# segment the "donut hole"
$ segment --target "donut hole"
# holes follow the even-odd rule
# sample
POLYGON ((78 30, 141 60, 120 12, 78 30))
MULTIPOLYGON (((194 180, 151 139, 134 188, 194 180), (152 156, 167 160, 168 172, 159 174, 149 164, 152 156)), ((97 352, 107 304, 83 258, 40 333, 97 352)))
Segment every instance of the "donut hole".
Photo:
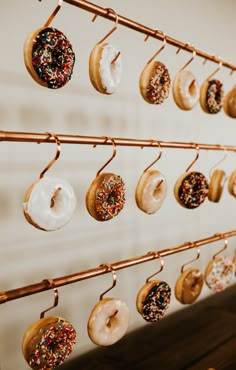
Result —
POLYGON ((159 195, 160 191, 160 187, 163 182, 163 178, 157 185, 153 192, 153 197, 157 200, 159 198, 160 194, 159 195))
POLYGON ((106 320, 106 327, 110 328, 109 329, 113 326, 114 326, 114 322, 117 321, 117 317, 116 316, 118 312, 118 310, 116 310, 113 315, 109 316, 106 320))
POLYGON ((196 96, 197 92, 195 81, 194 79, 189 86, 189 93, 191 96, 192 97, 196 96))
POLYGON ((62 187, 58 187, 55 191, 52 197, 51 196, 50 205, 51 210, 52 210, 56 213, 58 213, 60 211, 63 201, 61 194, 62 187))

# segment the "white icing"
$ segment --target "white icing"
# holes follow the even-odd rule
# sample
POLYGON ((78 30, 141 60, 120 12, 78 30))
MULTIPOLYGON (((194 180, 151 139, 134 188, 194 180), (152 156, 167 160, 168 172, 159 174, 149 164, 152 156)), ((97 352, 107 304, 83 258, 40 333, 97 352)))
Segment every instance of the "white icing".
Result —
POLYGON ((141 198, 141 209, 145 212, 149 214, 152 214, 156 212, 161 207, 166 195, 167 188, 166 181, 163 175, 158 171, 150 170, 151 171, 147 171, 141 176, 144 176, 148 178, 144 187, 143 188, 141 198))
POLYGON ((207 284, 209 288, 216 292, 218 292, 224 290, 231 282, 235 274, 235 265, 228 257, 224 256, 225 257, 222 257, 218 260, 213 260, 212 264, 212 268, 211 272, 207 275, 205 279, 207 284))
POLYGON ((191 73, 193 72, 183 70, 179 72, 178 77, 178 83, 179 93, 181 97, 181 102, 184 108, 188 109, 192 109, 197 103, 199 99, 200 89, 195 76, 191 73))
POLYGON ((130 315, 128 307, 126 303, 118 299, 104 299, 98 302, 94 308, 90 316, 88 323, 88 334, 91 340, 96 344, 105 346, 110 345, 116 342, 123 337, 126 332, 128 328, 130 315))
POLYGON ((42 229, 48 231, 59 229, 69 222, 75 209, 76 203, 75 195, 72 187, 66 180, 51 176, 44 176, 44 177, 36 181, 30 193, 28 201, 23 204, 24 212, 30 217, 32 221, 42 229))
POLYGON ((107 94, 111 94, 115 92, 121 80, 122 70, 121 54, 112 64, 112 62, 116 57, 119 52, 120 51, 113 46, 109 44, 105 44, 102 48, 103 49, 102 51, 101 58, 99 62, 99 70, 101 81, 102 84, 105 89, 107 94))

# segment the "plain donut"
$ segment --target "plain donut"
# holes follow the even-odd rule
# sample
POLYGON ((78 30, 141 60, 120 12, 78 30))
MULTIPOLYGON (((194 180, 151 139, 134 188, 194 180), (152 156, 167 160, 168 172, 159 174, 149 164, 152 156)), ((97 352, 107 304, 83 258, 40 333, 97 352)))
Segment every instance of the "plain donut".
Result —
POLYGON ((128 328, 129 322, 129 316, 130 316, 128 307, 126 303, 118 299, 112 298, 102 298, 94 307, 90 315, 87 326, 88 334, 92 342, 98 345, 103 346, 107 346, 115 343, 123 337, 126 332, 128 328))
POLYGON ((219 202, 220 199, 223 191, 224 184, 226 180, 226 175, 224 171, 222 170, 217 169, 213 171, 210 181, 209 185, 208 198, 210 201, 215 202, 219 202))
POLYGON ((198 268, 190 268, 185 270, 180 274, 180 275, 175 285, 175 296, 178 301, 183 304, 191 304, 196 301, 196 300, 199 296, 202 290, 204 279, 203 275, 198 268))
POLYGON ((236 84, 226 95, 224 101, 224 110, 227 115, 232 118, 236 118, 236 84))

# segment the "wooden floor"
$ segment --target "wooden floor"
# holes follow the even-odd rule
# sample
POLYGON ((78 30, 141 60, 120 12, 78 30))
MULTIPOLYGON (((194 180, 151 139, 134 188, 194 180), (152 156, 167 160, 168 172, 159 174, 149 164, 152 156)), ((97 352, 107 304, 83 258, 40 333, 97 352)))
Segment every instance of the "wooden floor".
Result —
POLYGON ((236 370, 236 284, 223 292, 211 295, 210 297, 164 318, 157 323, 148 323, 143 328, 128 334, 121 340, 117 343, 108 347, 100 347, 72 361, 69 360, 59 368, 63 370, 145 370, 153 369, 162 370, 207 370, 210 368, 217 370, 236 370))

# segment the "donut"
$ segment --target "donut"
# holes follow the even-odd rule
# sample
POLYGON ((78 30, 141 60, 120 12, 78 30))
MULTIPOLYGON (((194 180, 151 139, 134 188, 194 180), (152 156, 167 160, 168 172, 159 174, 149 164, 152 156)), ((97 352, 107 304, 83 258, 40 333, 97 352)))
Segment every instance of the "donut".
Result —
POLYGON ((231 195, 235 197, 236 197, 236 170, 234 170, 230 176, 228 182, 228 190, 231 195))
POLYGON ((32 369, 53 369, 63 363, 71 353, 74 348, 76 340, 76 332, 72 325, 61 317, 51 316, 52 317, 43 318, 30 325, 24 334, 22 342, 22 350, 25 360, 32 369))
POLYGON ((155 170, 147 170, 141 176, 136 187, 135 196, 136 203, 139 209, 148 214, 154 214, 162 205, 167 193, 167 188, 166 181, 163 175, 159 171, 155 170))
POLYGON ((231 283, 233 278, 235 274, 235 264, 229 258, 225 256, 220 256, 222 257, 217 257, 212 259, 208 264, 205 271, 205 280, 206 284, 209 288, 215 292, 219 292, 225 289, 231 283))
POLYGON ((149 322, 155 322, 159 320, 164 316, 165 312, 169 306, 170 302, 171 294, 171 288, 167 283, 163 281, 154 280, 146 283, 139 291, 136 298, 136 303, 137 311, 142 315, 143 319, 149 322))
POLYGON ((174 100, 178 107, 183 110, 189 110, 193 109, 199 100, 200 93, 200 89, 195 77, 191 71, 182 70, 177 73, 173 81, 172 90, 174 100))
POLYGON ((184 207, 189 209, 193 209, 199 207, 205 200, 207 198, 209 185, 207 179, 202 173, 193 171, 193 172, 189 171, 182 175, 176 182, 174 188, 174 194, 176 199, 180 205, 184 207))
POLYGON ((209 185, 208 198, 210 201, 215 202, 219 202, 220 199, 223 191, 223 187, 226 180, 226 175, 224 171, 222 170, 217 169, 213 171, 210 181, 209 185))
POLYGON ((171 81, 168 69, 166 67, 162 62, 158 61, 153 61, 146 64, 140 76, 139 80, 139 84, 140 92, 145 101, 151 104, 161 104, 168 98, 170 89, 171 81))
POLYGON ((236 84, 226 95, 224 101, 224 110, 227 115, 232 118, 236 118, 236 84))
POLYGON ((25 195, 23 206, 24 215, 27 221, 36 228, 46 231, 53 231, 61 228, 69 222, 72 216, 76 206, 76 198, 73 190, 70 184, 66 180, 56 177, 47 175, 37 180, 30 186, 25 195))
POLYGON ((178 301, 183 304, 191 304, 196 301, 200 294, 203 286, 204 278, 203 274, 201 273, 199 269, 195 268, 189 268, 187 269, 181 273, 175 285, 175 296, 178 301))
POLYGON ((86 206, 88 211, 92 217, 99 221, 106 221, 111 219, 117 216, 123 208, 125 203, 125 186, 123 180, 120 176, 113 173, 100 173, 94 180, 90 186, 87 192, 86 197, 86 206))
POLYGON ((24 45, 24 60, 26 68, 33 79, 39 84, 45 87, 53 89, 57 89, 64 86, 71 78, 75 61, 75 55, 70 42, 62 32, 52 27, 42 27, 31 33, 27 38, 24 45))
POLYGON ((102 346, 108 346, 113 344, 120 340, 125 334, 128 328, 130 315, 128 307, 126 303, 118 299, 114 298, 102 298, 94 307, 89 317, 87 328, 89 337, 93 343, 102 346))
POLYGON ((204 112, 211 114, 214 114, 219 113, 223 106, 224 94, 223 84, 218 80, 213 79, 211 80, 206 80, 202 85, 200 89, 200 105, 204 112))
POLYGON ((107 95, 112 94, 116 91, 119 84, 120 84, 122 72, 122 64, 119 50, 115 47, 108 43, 100 43, 95 46, 90 54, 89 61, 89 74, 90 80, 95 89, 99 92, 107 95))

